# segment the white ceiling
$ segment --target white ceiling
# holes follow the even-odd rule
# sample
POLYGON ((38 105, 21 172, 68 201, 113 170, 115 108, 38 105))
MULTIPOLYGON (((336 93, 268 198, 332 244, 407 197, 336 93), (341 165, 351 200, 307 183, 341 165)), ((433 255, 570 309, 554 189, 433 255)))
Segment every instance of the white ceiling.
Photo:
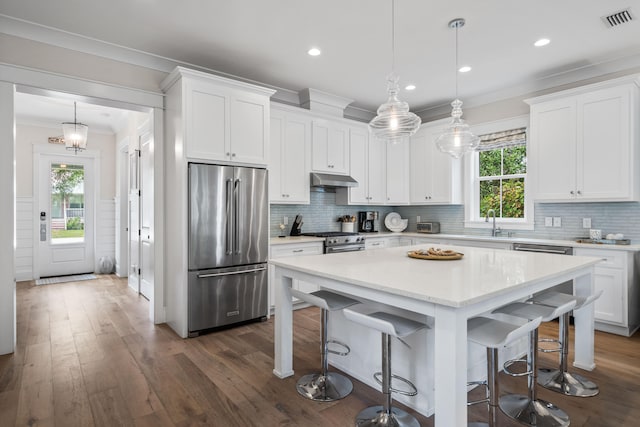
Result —
MULTIPOLYGON (((391 67, 391 0, 185 0, 59 0, 54 2, 37 0, 1 0, 0 14, 251 80, 293 92, 312 88, 353 99, 353 107, 373 111, 386 99, 386 77, 391 67), (322 49, 322 56, 312 58, 305 53, 312 45, 322 49)), ((464 17, 468 24, 459 31, 460 63, 472 66, 472 72, 459 75, 460 96, 467 105, 473 105, 473 99, 493 100, 532 92, 565 83, 623 70, 640 70, 640 0, 546 0, 530 1, 496 0, 396 0, 396 70, 403 86, 411 82, 418 87, 414 92, 402 92, 401 97, 418 113, 446 106, 454 97, 455 31, 448 28, 450 19, 464 17), (612 29, 606 27, 600 17, 630 7, 635 20, 612 29), (532 43, 542 36, 551 39, 551 45, 536 49, 532 43)))

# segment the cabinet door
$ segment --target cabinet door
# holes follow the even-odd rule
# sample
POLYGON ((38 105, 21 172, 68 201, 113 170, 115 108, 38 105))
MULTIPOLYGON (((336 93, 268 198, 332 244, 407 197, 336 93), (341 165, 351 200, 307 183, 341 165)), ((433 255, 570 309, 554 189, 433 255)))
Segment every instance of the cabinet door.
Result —
POLYGON ((605 321, 605 322, 622 324, 626 327, 626 314, 627 312, 624 299, 624 291, 626 288, 624 280, 623 270, 610 268, 596 268, 594 275, 595 292, 604 291, 602 295, 594 304, 594 316, 596 321, 605 321))
POLYGON ((366 238, 365 241, 365 248, 366 250, 373 249, 379 249, 384 248, 388 246, 388 240, 392 238, 366 238))
POLYGON ((371 136, 368 143, 368 186, 369 204, 373 204, 377 205, 384 204, 386 199, 386 145, 387 143, 371 136))
POLYGON ((350 176, 358 182, 358 187, 348 188, 349 196, 348 204, 369 204, 369 181, 368 177, 369 165, 368 166, 369 150, 368 135, 365 133, 351 128, 350 135, 350 176))
POLYGON ((267 97, 250 94, 239 94, 232 95, 230 105, 230 143, 229 160, 237 162, 248 163, 260 165, 266 165, 268 158, 268 151, 267 136, 269 135, 268 116, 269 106, 267 97))
POLYGON ((284 203, 309 204, 310 200, 309 166, 310 162, 310 131, 311 123, 310 119, 283 111, 273 110, 271 114, 271 130, 269 167, 270 201, 276 203, 284 203))
POLYGON ((395 144, 387 143, 386 146, 387 161, 386 180, 386 193, 387 195, 386 204, 396 205, 409 203, 409 145, 406 141, 395 144))
POLYGON ((185 82, 185 114, 185 136, 186 156, 190 159, 219 160, 228 160, 229 146, 230 142, 228 125, 229 97, 227 93, 219 91, 211 85, 199 81, 191 80, 185 82))
POLYGON ((541 200, 571 200, 575 199, 576 180, 576 98, 565 99, 532 105, 531 110, 531 127, 530 162, 534 186, 535 198, 541 200))
POLYGON ((427 127, 423 127, 414 135, 410 139, 410 204, 423 204, 428 203, 431 190, 431 182, 430 163, 428 154, 431 150, 429 148, 429 143, 433 141, 431 129, 427 127))
POLYGON ((605 200, 623 199, 632 197, 632 190, 631 181, 633 162, 630 134, 630 90, 627 86, 600 90, 580 96, 578 100, 578 111, 577 188, 578 198, 605 200))
POLYGON ((312 147, 312 169, 315 171, 340 174, 349 174, 349 130, 347 126, 327 120, 313 120, 312 147))
MULTIPOLYGON (((271 254, 270 258, 279 258, 291 256, 299 256, 318 255, 323 253, 323 242, 313 242, 311 243, 299 243, 279 245, 272 245, 270 248, 271 254)), ((292 287, 306 292, 312 292, 319 289, 318 285, 302 281, 295 279, 292 283, 292 287)), ((273 289, 275 276, 273 266, 270 266, 269 273, 269 304, 272 309, 274 306, 274 293, 273 289)), ((291 298, 294 303, 301 301, 296 298, 291 298)))

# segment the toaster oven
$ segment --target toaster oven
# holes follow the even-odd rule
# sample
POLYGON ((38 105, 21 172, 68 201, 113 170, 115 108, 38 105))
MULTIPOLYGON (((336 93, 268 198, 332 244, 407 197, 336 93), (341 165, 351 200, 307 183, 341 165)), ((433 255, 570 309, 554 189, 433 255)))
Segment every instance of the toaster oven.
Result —
POLYGON ((438 222, 418 222, 417 225, 417 232, 421 233, 434 234, 440 233, 440 223, 438 222))

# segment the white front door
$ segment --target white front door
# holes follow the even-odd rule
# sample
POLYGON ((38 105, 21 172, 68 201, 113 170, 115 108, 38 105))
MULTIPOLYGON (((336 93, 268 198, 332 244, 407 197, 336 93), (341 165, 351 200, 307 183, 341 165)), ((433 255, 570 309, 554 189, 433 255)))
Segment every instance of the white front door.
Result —
POLYGON ((38 258, 36 278, 95 272, 94 241, 94 212, 95 185, 94 158, 56 154, 45 154, 41 153, 39 157, 38 177, 36 186, 37 190, 38 210, 35 220, 35 227, 38 237, 38 258))

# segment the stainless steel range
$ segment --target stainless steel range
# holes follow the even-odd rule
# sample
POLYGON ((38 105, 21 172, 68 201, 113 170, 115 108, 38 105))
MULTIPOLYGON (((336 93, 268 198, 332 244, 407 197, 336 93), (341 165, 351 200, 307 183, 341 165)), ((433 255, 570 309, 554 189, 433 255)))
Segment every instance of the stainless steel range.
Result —
POLYGON ((324 254, 358 251, 365 250, 365 237, 357 233, 337 232, 310 232, 302 234, 308 236, 321 237, 325 238, 324 245, 324 254))

